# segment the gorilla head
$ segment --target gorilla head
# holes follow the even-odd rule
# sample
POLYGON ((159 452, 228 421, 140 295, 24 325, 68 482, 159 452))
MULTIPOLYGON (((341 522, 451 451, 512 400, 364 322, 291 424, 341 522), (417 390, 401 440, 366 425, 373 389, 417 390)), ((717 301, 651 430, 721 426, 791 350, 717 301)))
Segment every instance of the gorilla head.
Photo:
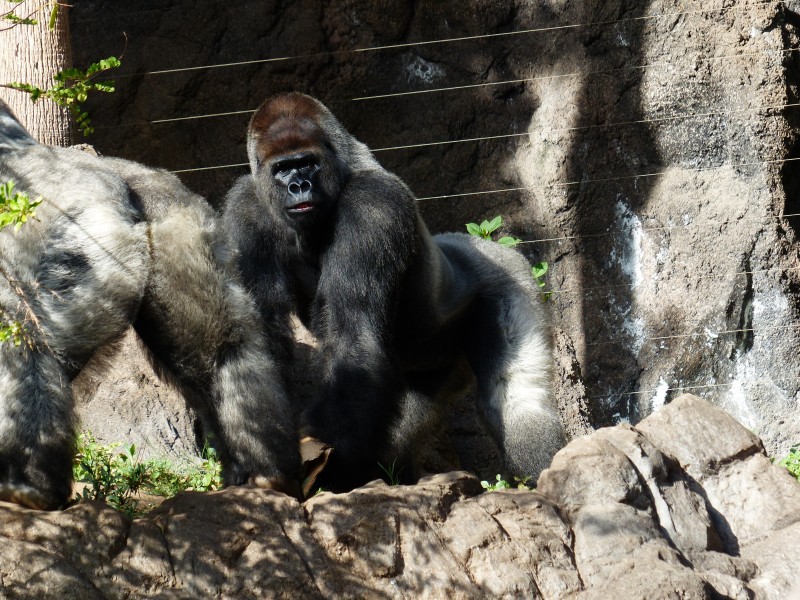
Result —
POLYGON ((258 110, 250 122, 248 136, 248 155, 258 195, 272 213, 282 218, 301 234, 309 234, 316 231, 334 211, 339 193, 351 173, 348 164, 336 157, 336 147, 342 140, 341 127, 324 106, 312 98, 299 94, 288 94, 265 102, 258 110))

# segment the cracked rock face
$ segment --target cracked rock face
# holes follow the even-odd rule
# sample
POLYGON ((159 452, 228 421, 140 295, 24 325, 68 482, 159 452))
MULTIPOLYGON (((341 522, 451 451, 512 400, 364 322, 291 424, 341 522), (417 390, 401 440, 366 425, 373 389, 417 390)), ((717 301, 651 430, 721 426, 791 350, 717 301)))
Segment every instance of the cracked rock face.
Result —
POLYGON ((0 503, 0 597, 37 599, 174 598, 377 598, 486 598, 603 599, 709 599, 713 598, 783 600, 798 592, 793 558, 800 552, 800 484, 766 458, 760 440, 723 411, 694 396, 683 395, 637 425, 606 428, 571 442, 540 477, 536 492, 516 490, 485 493, 475 477, 462 472, 435 475, 414 486, 390 487, 378 482, 345 494, 322 493, 301 504, 276 492, 234 487, 217 493, 183 493, 133 522, 101 503, 80 504, 62 512, 38 512, 0 503))

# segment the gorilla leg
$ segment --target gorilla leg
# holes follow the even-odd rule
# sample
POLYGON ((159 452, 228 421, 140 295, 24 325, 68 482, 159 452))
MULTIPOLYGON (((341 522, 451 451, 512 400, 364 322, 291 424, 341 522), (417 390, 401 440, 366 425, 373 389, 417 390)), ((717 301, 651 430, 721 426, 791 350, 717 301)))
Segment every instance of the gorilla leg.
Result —
MULTIPOLYGON (((253 483, 295 494, 300 469, 295 417, 263 338, 258 315, 247 294, 222 271, 213 250, 218 249, 216 226, 210 208, 200 200, 177 203, 161 214, 149 210, 144 200, 150 223, 152 263, 151 275, 135 328, 156 359, 162 373, 165 366, 190 403, 197 410, 215 438, 223 465, 225 484, 253 483)), ((151 172, 146 178, 168 178, 166 174, 151 172)), ((137 189, 137 180, 128 180, 137 189)))
MULTIPOLYGON (((71 380, 96 350, 122 334, 138 308, 147 273, 147 245, 144 225, 110 203, 94 203, 91 198, 81 205, 46 200, 39 212, 39 220, 28 224, 16 234, 6 231, 0 233, 0 264, 6 277, 0 278, 0 305, 11 318, 25 324, 29 343, 16 347, 7 343, 0 346, 0 498, 36 508, 51 509, 64 504, 69 497, 75 432, 71 388, 71 380)), ((124 194, 121 184, 118 189, 105 191, 124 194)))
POLYGON ((478 399, 481 410, 496 438, 501 444, 507 469, 513 474, 521 477, 530 476, 535 480, 541 471, 549 465, 553 456, 564 444, 564 435, 558 411, 552 393, 550 354, 550 344, 535 327, 536 322, 524 297, 505 297, 478 302, 475 333, 478 343, 471 344, 468 354, 478 381, 478 399))
POLYGON ((527 261, 514 251, 467 235, 450 237, 473 262, 473 272, 481 282, 479 295, 472 308, 469 323, 471 332, 467 344, 467 355, 477 379, 479 407, 503 451, 506 467, 513 475, 536 478, 550 464, 552 457, 565 443, 565 435, 553 393, 552 344, 544 308, 531 279, 527 261))
POLYGON ((54 509, 66 502, 71 490, 71 466, 74 453, 74 430, 71 388, 64 370, 52 354, 4 343, 0 348, 0 500, 10 501, 35 509, 54 509))

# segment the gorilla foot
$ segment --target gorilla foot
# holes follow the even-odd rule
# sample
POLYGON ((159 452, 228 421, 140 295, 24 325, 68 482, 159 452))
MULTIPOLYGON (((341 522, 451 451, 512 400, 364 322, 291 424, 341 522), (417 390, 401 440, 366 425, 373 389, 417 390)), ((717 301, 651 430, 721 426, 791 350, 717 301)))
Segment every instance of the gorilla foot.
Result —
POLYGON ((66 498, 56 498, 54 494, 43 492, 27 484, 5 482, 0 484, 0 501, 8 502, 20 505, 29 508, 39 510, 54 510, 66 503, 66 498))
POLYGON ((261 475, 254 475, 247 478, 247 484, 261 489, 267 489, 277 491, 302 501, 303 497, 300 484, 296 481, 281 477, 268 477, 261 475))
POLYGON ((327 465, 329 459, 333 448, 329 445, 315 438, 308 436, 304 436, 300 441, 300 450, 302 465, 302 492, 304 498, 308 498, 311 494, 317 479, 327 465))

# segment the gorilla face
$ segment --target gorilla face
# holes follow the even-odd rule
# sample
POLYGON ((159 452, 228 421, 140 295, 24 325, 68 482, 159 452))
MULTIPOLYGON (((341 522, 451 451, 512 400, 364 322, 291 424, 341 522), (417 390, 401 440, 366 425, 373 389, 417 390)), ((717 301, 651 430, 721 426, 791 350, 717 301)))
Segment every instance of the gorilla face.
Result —
POLYGON ((325 220, 335 206, 335 196, 326 192, 324 184, 323 162, 317 152, 304 151, 277 157, 270 162, 269 172, 272 178, 272 200, 278 204, 284 215, 297 230, 306 231, 325 220))
POLYGON ((271 172, 279 187, 283 186, 286 190, 283 205, 284 211, 291 217, 298 217, 319 209, 324 200, 319 193, 319 184, 317 180, 317 176, 321 168, 318 159, 311 152, 305 152, 283 157, 272 165, 271 172))
POLYGON ((330 139, 319 122, 319 107, 311 101, 284 108, 278 100, 277 105, 267 104, 258 111, 251 122, 248 146, 258 190, 262 200, 274 214, 279 213, 295 230, 304 235, 310 235, 317 232, 333 213, 346 179, 345 170, 335 151, 330 139))
POLYGON ((272 211, 277 211, 292 228, 305 237, 313 237, 330 219, 335 212, 338 197, 343 186, 343 180, 331 150, 323 146, 310 149, 305 149, 275 156, 266 161, 261 171, 259 186, 263 201, 269 204, 272 211))

